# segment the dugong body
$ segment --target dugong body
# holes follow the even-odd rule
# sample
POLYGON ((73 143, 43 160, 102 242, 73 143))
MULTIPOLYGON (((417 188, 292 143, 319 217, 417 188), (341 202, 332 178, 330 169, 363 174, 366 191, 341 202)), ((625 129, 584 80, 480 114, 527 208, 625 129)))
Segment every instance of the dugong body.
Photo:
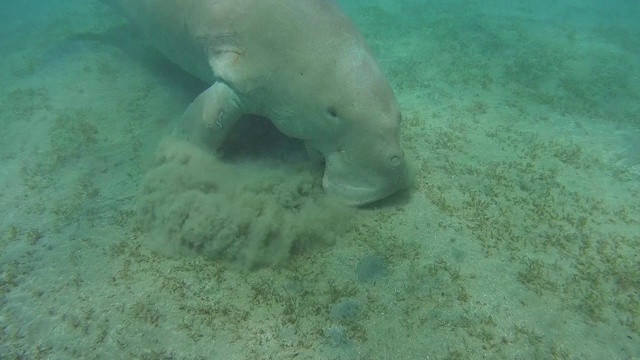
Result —
POLYGON ((310 151, 321 154, 326 162, 322 183, 326 192, 337 196, 352 205, 367 204, 383 198, 408 185, 407 165, 400 143, 400 128, 401 116, 393 91, 358 31, 332 0, 103 0, 126 15, 162 53, 189 72, 213 85, 197 97, 183 115, 182 127, 191 140, 215 149, 220 146, 229 130, 242 114, 254 114, 266 117, 285 135, 302 140, 310 151))

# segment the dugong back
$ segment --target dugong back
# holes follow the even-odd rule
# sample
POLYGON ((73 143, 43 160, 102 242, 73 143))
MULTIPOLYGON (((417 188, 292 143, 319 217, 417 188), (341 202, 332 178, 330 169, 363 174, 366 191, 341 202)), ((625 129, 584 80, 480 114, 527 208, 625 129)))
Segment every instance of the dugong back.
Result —
POLYGON ((220 23, 220 32, 223 33, 224 24, 209 14, 221 14, 227 6, 220 6, 219 4, 231 3, 234 1, 196 0, 99 0, 112 7, 130 20, 142 33, 144 38, 176 64, 193 75, 209 83, 214 82, 214 75, 208 63, 208 55, 205 49, 207 39, 203 27, 207 31, 217 31, 210 25, 220 23), (212 8, 205 12, 202 8, 212 8), (197 35, 199 30, 203 36, 197 35))

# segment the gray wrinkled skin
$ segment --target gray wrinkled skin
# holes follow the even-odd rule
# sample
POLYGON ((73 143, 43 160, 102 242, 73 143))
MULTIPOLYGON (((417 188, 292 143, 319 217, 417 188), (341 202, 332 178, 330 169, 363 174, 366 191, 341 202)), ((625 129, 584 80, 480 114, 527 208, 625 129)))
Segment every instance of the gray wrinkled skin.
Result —
POLYGON ((322 155, 325 161, 325 171, 322 183, 325 190, 352 205, 362 205, 379 200, 408 185, 407 165, 400 143, 400 128, 401 116, 393 91, 358 31, 332 0, 104 0, 129 18, 159 50, 187 71, 212 84, 211 88, 199 95, 184 113, 180 130, 193 141, 214 149, 222 143, 230 127, 244 113, 266 116, 284 135, 303 140, 310 152, 322 155))

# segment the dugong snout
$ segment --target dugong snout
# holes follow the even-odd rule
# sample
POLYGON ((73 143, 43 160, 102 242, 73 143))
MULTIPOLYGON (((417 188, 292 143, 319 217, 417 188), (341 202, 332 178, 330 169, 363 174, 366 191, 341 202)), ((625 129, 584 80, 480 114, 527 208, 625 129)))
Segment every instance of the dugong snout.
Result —
POLYGON ((383 149, 379 152, 365 153, 360 157, 347 149, 335 152, 325 157, 325 171, 322 181, 323 187, 328 194, 338 197, 344 202, 353 206, 365 205, 387 197, 392 194, 409 186, 411 181, 406 159, 403 151, 399 146, 395 146, 390 149, 383 149))

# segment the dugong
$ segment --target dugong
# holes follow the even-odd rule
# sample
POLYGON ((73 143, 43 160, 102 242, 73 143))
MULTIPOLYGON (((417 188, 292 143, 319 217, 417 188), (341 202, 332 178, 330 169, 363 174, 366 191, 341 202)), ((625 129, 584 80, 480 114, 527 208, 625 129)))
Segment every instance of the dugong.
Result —
POLYGON ((221 145, 229 131, 242 114, 253 114, 266 117, 285 135, 303 141, 309 152, 324 157, 325 171, 321 182, 325 191, 354 206, 375 202, 409 185, 406 160, 400 141, 401 115, 394 92, 359 32, 333 0, 101 0, 118 10, 140 29, 144 36, 167 57, 188 72, 212 84, 191 103, 183 115, 180 128, 190 140, 214 149, 221 145))

